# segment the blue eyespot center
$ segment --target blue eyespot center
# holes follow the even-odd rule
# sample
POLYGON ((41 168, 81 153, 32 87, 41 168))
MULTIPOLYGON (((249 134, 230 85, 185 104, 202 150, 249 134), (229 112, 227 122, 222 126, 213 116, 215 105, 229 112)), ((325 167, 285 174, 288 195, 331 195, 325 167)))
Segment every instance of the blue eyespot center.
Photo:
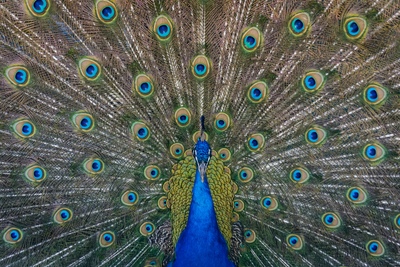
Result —
POLYGON ((335 218, 331 215, 326 215, 325 218, 325 223, 330 225, 331 224, 333 223, 334 219, 335 218))
POLYGON ((296 237, 292 237, 289 239, 289 243, 293 246, 297 244, 298 240, 298 238, 296 237))
POLYGON ((359 196, 359 190, 355 189, 354 189, 352 190, 351 190, 350 194, 350 198, 353 200, 357 200, 359 196))
POLYGON ((262 93, 260 89, 256 88, 252 88, 251 91, 251 96, 254 100, 258 100, 261 99, 262 95, 262 93))
POLYGON ((103 19, 108 20, 112 19, 114 17, 115 13, 115 11, 113 7, 111 6, 108 6, 104 7, 101 11, 101 15, 103 19))
POLYGON ((304 29, 304 24, 300 19, 296 18, 292 21, 292 29, 297 33, 299 33, 303 31, 304 29))
POLYGON ((92 124, 92 120, 88 117, 86 116, 80 121, 80 125, 82 129, 88 129, 90 128, 92 124))
POLYGON ((104 235, 103 238, 106 242, 110 243, 113 239, 112 235, 107 233, 107 234, 104 235))
POLYGON ((92 78, 96 76, 98 72, 98 67, 94 64, 89 65, 86 69, 86 71, 85 71, 87 76, 90 78, 92 78))
POLYGON ((252 235, 251 230, 250 232, 249 230, 245 232, 245 235, 247 238, 251 236, 252 235))
POLYGON ((150 174, 153 178, 157 177, 158 174, 158 170, 154 168, 154 170, 153 168, 150 172, 150 174))
POLYGON ((43 177, 43 170, 39 168, 35 168, 33 172, 34 176, 35 179, 38 180, 42 179, 43 177))
POLYGON ((367 96, 368 100, 372 102, 376 102, 378 99, 378 94, 376 89, 372 87, 373 88, 369 88, 367 91, 367 96))
POLYGON ((235 207, 238 207, 239 205, 238 201, 237 203, 236 201, 234 204, 235 207))
POLYGON ((100 171, 102 167, 102 163, 98 160, 94 160, 92 163, 92 170, 96 172, 100 171))
POLYGON ((316 130, 310 130, 308 133, 308 137, 309 141, 313 142, 317 142, 318 140, 318 134, 316 130))
POLYGON ((252 36, 249 35, 244 38, 244 43, 245 47, 250 49, 255 47, 257 43, 256 44, 256 39, 252 36))
POLYGON ((147 230, 145 231, 151 232, 153 228, 150 224, 147 224, 145 228, 147 230))
POLYGON ((360 32, 360 30, 358 24, 353 20, 351 20, 351 21, 347 23, 347 30, 350 35, 355 36, 360 32))
POLYGON ((240 175, 242 179, 246 179, 248 175, 246 171, 241 171, 240 175))
POLYGON ((306 89, 310 89, 311 90, 316 88, 316 80, 310 75, 308 76, 306 76, 305 81, 305 86, 308 88, 306 89))
POLYGON ((180 115, 182 116, 179 116, 179 122, 182 123, 187 123, 188 121, 188 116, 184 115, 180 115))
POLYGON ((67 220, 70 216, 70 213, 66 210, 62 210, 60 214, 60 215, 63 220, 67 220))
POLYGON ((179 155, 182 153, 182 150, 178 148, 175 150, 175 152, 178 156, 179 155))
POLYGON ((367 157, 370 158, 375 158, 377 153, 376 148, 375 146, 371 145, 372 146, 368 146, 366 150, 367 157))
POLYGON ((257 140, 255 138, 251 138, 249 141, 249 144, 252 149, 254 149, 258 148, 259 144, 257 140))
POLYGON ((26 82, 27 78, 27 72, 24 70, 21 69, 17 71, 15 75, 15 80, 18 84, 22 84, 26 82))
POLYGON ((33 127, 32 124, 25 122, 22 127, 22 134, 26 136, 27 136, 31 135, 33 131, 33 127))
POLYGON ((197 64, 195 67, 196 74, 200 75, 204 75, 205 74, 207 69, 205 65, 200 63, 201 64, 197 64))
POLYGON ((168 26, 169 25, 164 24, 160 25, 157 29, 157 32, 160 37, 167 37, 170 33, 170 27, 168 26))
POLYGON ((297 181, 301 180, 302 175, 300 170, 295 170, 292 175, 292 178, 297 181))
POLYGON ((372 242, 369 246, 369 250, 374 253, 378 250, 379 246, 376 242, 372 242))
POLYGON ((268 206, 269 208, 272 203, 270 198, 266 198, 263 203, 264 203, 264 206, 268 208, 268 206))
POLYGON ((223 160, 224 159, 226 158, 226 154, 225 153, 221 153, 220 156, 223 160))
POLYGON ((138 137, 143 138, 145 138, 148 134, 148 130, 145 128, 140 128, 137 133, 138 135, 138 137))
POLYGON ((226 122, 223 120, 221 119, 217 121, 217 126, 218 128, 222 128, 226 126, 226 122))
POLYGON ((128 200, 131 202, 135 202, 136 198, 136 195, 135 194, 131 192, 131 193, 128 194, 128 200))
POLYGON ((44 12, 47 6, 47 1, 45 0, 36 0, 33 4, 32 6, 34 11, 38 13, 40 13, 44 12))
POLYGON ((141 84, 139 88, 140 92, 146 94, 150 93, 152 87, 150 83, 151 82, 145 82, 141 83, 141 84))
POLYGON ((15 241, 19 239, 20 237, 20 233, 16 230, 12 230, 10 233, 10 235, 13 241, 15 241))

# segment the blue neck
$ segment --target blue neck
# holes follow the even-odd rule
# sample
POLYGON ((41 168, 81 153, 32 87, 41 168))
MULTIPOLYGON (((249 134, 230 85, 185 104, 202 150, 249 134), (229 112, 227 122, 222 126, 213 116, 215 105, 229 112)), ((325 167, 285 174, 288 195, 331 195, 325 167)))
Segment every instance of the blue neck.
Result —
POLYGON ((192 199, 187 226, 182 233, 177 243, 175 250, 176 259, 173 263, 168 265, 173 267, 188 266, 197 267, 195 266, 220 267, 234 267, 234 265, 228 258, 228 248, 225 240, 218 227, 216 216, 208 183, 206 176, 204 178, 204 183, 202 183, 199 171, 197 169, 194 183, 192 199))

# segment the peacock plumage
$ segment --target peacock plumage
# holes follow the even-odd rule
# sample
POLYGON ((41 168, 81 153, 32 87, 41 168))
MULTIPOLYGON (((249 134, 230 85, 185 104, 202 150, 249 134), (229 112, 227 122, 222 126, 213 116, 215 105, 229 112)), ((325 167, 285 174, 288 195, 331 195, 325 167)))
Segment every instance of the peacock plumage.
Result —
POLYGON ((0 266, 294 266, 400 266, 400 2, 396 0, 234 0, 141 1, 131 0, 2 0, 0 4, 0 111, 0 266))

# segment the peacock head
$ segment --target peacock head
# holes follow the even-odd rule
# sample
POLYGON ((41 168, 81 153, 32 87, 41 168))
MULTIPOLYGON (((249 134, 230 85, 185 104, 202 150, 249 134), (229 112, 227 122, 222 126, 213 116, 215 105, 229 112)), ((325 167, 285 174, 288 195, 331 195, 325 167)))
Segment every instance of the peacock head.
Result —
POLYGON ((202 183, 203 181, 204 183, 204 177, 209 161, 211 157, 211 148, 207 141, 206 140, 204 130, 204 116, 201 116, 201 133, 199 138, 194 148, 193 149, 193 155, 196 161, 197 167, 200 173, 202 183))

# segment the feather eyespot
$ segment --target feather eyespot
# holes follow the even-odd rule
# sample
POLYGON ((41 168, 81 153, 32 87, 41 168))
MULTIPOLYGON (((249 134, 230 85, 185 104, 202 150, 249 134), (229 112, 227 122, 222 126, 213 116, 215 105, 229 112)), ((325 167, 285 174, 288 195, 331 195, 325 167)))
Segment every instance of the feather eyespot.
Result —
MULTIPOLYGON (((201 132, 199 131, 197 131, 193 134, 192 139, 195 144, 196 142, 197 144, 197 142, 199 139, 201 135, 201 132)), ((205 131, 204 133, 206 142, 207 140, 208 142, 209 137, 207 133, 205 131)))
POLYGON ((161 265, 158 259, 156 258, 150 258, 146 260, 145 263, 144 267, 150 267, 157 266, 161 266, 161 265))
POLYGON ((86 79, 90 81, 94 81, 98 79, 100 77, 101 71, 101 67, 99 63, 92 59, 86 58, 85 58, 79 61, 79 70, 81 75, 86 79))
POLYGON ((38 165, 32 165, 26 169, 24 173, 24 177, 30 182, 37 184, 42 182, 46 179, 47 175, 47 173, 45 169, 38 165))
POLYGON ((145 98, 150 97, 154 92, 154 84, 152 80, 148 75, 144 74, 140 74, 136 76, 135 81, 134 87, 136 92, 142 97, 145 98))
POLYGON ((180 143, 175 143, 170 146, 170 153, 174 158, 178 159, 183 157, 184 153, 184 146, 180 143))
POLYGON ((255 81, 249 88, 247 95, 248 99, 253 103, 260 103, 264 100, 265 100, 269 93, 269 90, 265 82, 259 81, 255 81))
POLYGON ((228 162, 231 158, 231 153, 229 149, 225 148, 221 148, 218 152, 218 155, 220 159, 224 162, 228 162))
POLYGON ((367 194, 364 190, 359 187, 352 187, 347 190, 346 196, 349 201, 355 204, 361 204, 366 202, 367 198, 367 194))
POLYGON ((234 211, 239 212, 243 211, 244 207, 245 206, 243 201, 238 199, 236 199, 235 201, 234 199, 233 205, 234 211))
POLYGON ((323 223, 327 228, 331 228, 332 229, 340 227, 341 223, 341 221, 338 215, 334 213, 330 212, 323 214, 321 218, 323 223))
POLYGON ((36 129, 35 125, 29 120, 25 119, 20 119, 13 122, 11 128, 12 132, 18 137, 25 139, 33 137, 36 133, 37 132, 36 129))
POLYGON ((172 36, 173 28, 171 20, 167 17, 163 15, 161 15, 157 17, 154 22, 153 31, 155 32, 156 36, 159 41, 169 41, 172 36))
POLYGON ((296 37, 298 37, 302 36, 308 32, 309 32, 310 27, 311 27, 309 14, 304 12, 300 12, 302 13, 298 13, 291 17, 289 21, 289 29, 290 33, 296 37))
POLYGON ((168 193, 170 190, 170 185, 168 180, 164 182, 162 186, 164 192, 168 193))
POLYGON ((301 184, 306 182, 309 180, 310 176, 310 172, 305 168, 301 167, 297 167, 290 172, 290 178, 292 181, 292 182, 301 184))
POLYGON ((197 55, 193 60, 191 64, 192 70, 193 75, 200 80, 205 78, 209 74, 211 65, 209 59, 205 56, 201 55, 197 55))
POLYGON ((160 197, 157 203, 158 203, 158 207, 163 210, 167 209, 168 207, 168 200, 166 196, 161 196, 163 197, 160 197))
POLYGON ((23 232, 18 228, 14 227, 10 227, 10 228, 5 229, 3 236, 3 240, 7 243, 11 244, 15 244, 19 242, 23 239, 23 232))
POLYGON ((144 123, 140 122, 134 122, 131 127, 131 131, 133 135, 137 140, 141 141, 145 141, 149 139, 150 135, 150 130, 144 123))
POLYGON ((327 138, 327 133, 325 129, 319 126, 315 125, 314 125, 307 130, 305 134, 305 138, 308 144, 312 145, 313 146, 317 146, 322 145, 326 142, 327 138))
POLYGON ((246 243, 253 243, 256 239, 256 233, 251 229, 244 229, 244 238, 246 243))
POLYGON ((100 246, 104 248, 109 247, 114 244, 116 239, 115 234, 111 231, 103 231, 99 236, 98 242, 100 246))
POLYGON ((242 167, 244 168, 239 169, 238 174, 238 178, 241 182, 246 183, 250 181, 253 178, 254 174, 253 170, 247 167, 242 167))
POLYGON ((138 194, 135 191, 131 190, 127 190, 122 194, 121 199, 122 204, 126 205, 127 206, 132 206, 138 203, 139 199, 139 198, 138 194))
POLYGON ((370 162, 371 164, 376 165, 380 163, 385 159, 386 155, 386 149, 381 145, 377 143, 372 143, 365 145, 363 148, 362 154, 364 159, 370 162))
POLYGON ((90 174, 99 174, 103 172, 105 167, 104 163, 101 159, 97 158, 90 158, 85 161, 83 165, 85 171, 90 174))
POLYGON ((243 35, 242 33, 241 44, 242 48, 247 52, 254 52, 260 46, 262 38, 259 29, 255 27, 251 27, 244 31, 243 35))
POLYGON ((114 3, 110 1, 104 0, 98 0, 96 3, 96 15, 99 20, 104 23, 107 24, 113 23, 116 20, 118 13, 117 9, 114 3))
POLYGON ((363 18, 359 16, 350 16, 344 20, 343 28, 346 38, 350 40, 359 40, 365 37, 366 33, 368 29, 367 25, 367 21, 363 18))
POLYGON ((151 180, 155 180, 159 179, 161 175, 161 171, 160 171, 159 167, 158 167, 154 165, 150 165, 146 167, 144 171, 144 176, 145 174, 146 179, 151 180))
POLYGON ((76 112, 72 117, 72 122, 74 127, 78 130, 82 132, 90 132, 94 127, 94 119, 92 115, 88 113, 84 112, 76 112))
POLYGON ((387 99, 388 95, 387 89, 386 89, 381 85, 377 83, 372 83, 364 89, 363 94, 363 101, 367 104, 373 107, 378 107, 378 108, 384 104, 387 99))
POLYGON ((394 219, 394 223, 397 228, 400 229, 400 214, 398 214, 394 219))
POLYGON ((263 135, 258 133, 257 134, 253 134, 249 137, 247 141, 247 145, 248 149, 252 152, 258 152, 263 148, 265 143, 265 139, 263 135))
POLYGON ((263 208, 269 211, 272 211, 277 209, 278 207, 278 203, 276 199, 276 198, 270 196, 266 196, 261 199, 261 204, 263 208))
POLYGON ((181 107, 175 111, 175 120, 178 126, 181 127, 185 127, 189 125, 191 121, 191 116, 190 112, 187 108, 181 107))
POLYGON ((140 232, 143 236, 147 236, 152 234, 155 230, 155 227, 153 223, 149 222, 144 222, 140 227, 140 232))
POLYGON ((306 72, 302 79, 301 85, 302 85, 303 90, 307 93, 314 93, 322 89, 325 83, 325 79, 323 75, 318 71, 309 71, 307 72, 306 72))
POLYGON ((217 131, 221 132, 226 130, 230 127, 230 123, 231 121, 229 115, 225 113, 221 113, 217 114, 214 122, 214 126, 217 131))
POLYGON ((53 220, 55 223, 62 224, 67 222, 71 220, 72 220, 73 214, 72 210, 68 208, 61 208, 57 210, 56 210, 55 214, 54 212, 53 220))
POLYGON ((49 10, 51 2, 52 1, 46 0, 25 0, 25 2, 27 6, 29 11, 33 16, 38 17, 42 17, 46 15, 49 10))
POLYGON ((295 250, 301 250, 303 247, 303 240, 299 235, 295 234, 289 234, 286 238, 286 242, 289 246, 290 247, 295 250))
POLYGON ((12 66, 8 68, 7 68, 5 72, 7 80, 13 85, 17 87, 24 87, 28 85, 30 81, 30 73, 26 67, 22 66, 12 66))
POLYGON ((381 256, 385 253, 385 249, 383 245, 380 241, 376 240, 370 240, 366 245, 367 252, 371 255, 374 256, 381 256))

